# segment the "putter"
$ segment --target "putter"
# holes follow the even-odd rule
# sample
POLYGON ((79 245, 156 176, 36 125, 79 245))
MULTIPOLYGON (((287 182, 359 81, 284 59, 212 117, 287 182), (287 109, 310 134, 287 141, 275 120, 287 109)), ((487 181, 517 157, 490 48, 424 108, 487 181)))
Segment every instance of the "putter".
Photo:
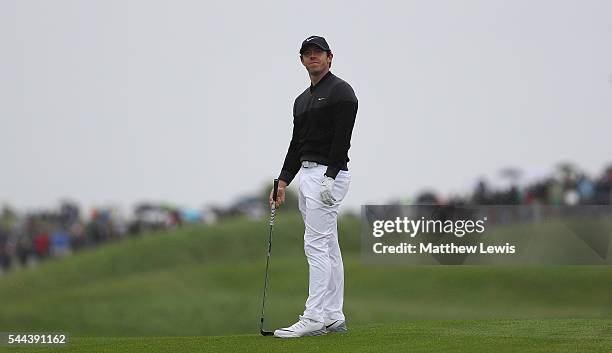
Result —
POLYGON ((263 293, 263 297, 261 314, 260 323, 260 334, 263 336, 273 336, 274 332, 264 330, 265 305, 266 297, 266 293, 268 285, 268 279, 269 263, 271 252, 273 227, 275 218, 276 207, 275 203, 277 198, 279 180, 274 178, 273 195, 273 202, 271 206, 271 212, 269 226, 269 232, 268 247, 266 263, 265 277, 263 293))

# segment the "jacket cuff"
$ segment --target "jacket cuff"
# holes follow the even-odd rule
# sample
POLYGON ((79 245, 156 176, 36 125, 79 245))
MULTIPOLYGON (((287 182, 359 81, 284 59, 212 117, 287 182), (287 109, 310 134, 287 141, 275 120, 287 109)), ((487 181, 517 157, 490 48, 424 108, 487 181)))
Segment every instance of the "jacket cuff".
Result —
POLYGON ((296 176, 290 172, 286 170, 282 170, 278 178, 279 179, 284 181, 289 185, 294 178, 296 176))
POLYGON ((340 170, 341 169, 336 167, 330 166, 328 166, 327 171, 326 169, 325 175, 334 179, 335 179, 338 174, 340 170))

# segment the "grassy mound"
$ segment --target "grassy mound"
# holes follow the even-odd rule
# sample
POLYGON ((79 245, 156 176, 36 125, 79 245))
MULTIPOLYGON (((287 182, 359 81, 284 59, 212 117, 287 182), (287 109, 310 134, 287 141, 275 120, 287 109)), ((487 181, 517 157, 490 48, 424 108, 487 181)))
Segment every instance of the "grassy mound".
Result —
MULTIPOLYGON (((31 331, 63 331, 75 336, 113 336, 121 343, 121 336, 194 336, 256 333, 258 329, 268 231, 266 221, 236 220, 213 226, 187 227, 176 231, 133 238, 61 259, 49 261, 35 268, 8 274, 0 279, 0 332, 31 331)), ((362 263, 359 252, 359 220, 343 219, 339 225, 346 272, 346 292, 345 311, 355 336, 372 329, 372 324, 397 324, 381 331, 419 330, 423 327, 447 327, 445 322, 426 323, 419 320, 583 319, 612 319, 612 268, 604 266, 495 267, 485 266, 370 266, 362 263)), ((308 270, 303 252, 301 217, 297 214, 280 212, 275 228, 266 326, 272 328, 293 323, 301 312, 307 295, 308 270)), ((568 331, 575 321, 549 321, 555 325, 568 325, 568 331)), ((454 324, 448 324, 448 343, 453 340, 454 324)), ((193 338, 197 342, 220 342, 216 339, 193 338)), ((239 336, 231 340, 255 340, 254 336, 239 336)), ((528 327, 537 326, 537 321, 524 321, 528 327)), ((477 328, 480 323, 468 321, 470 327, 477 328)), ((599 321, 584 321, 597 327, 599 321)), ((97 342, 93 337, 82 342, 97 342)), ((324 338, 330 342, 339 338, 324 338)))

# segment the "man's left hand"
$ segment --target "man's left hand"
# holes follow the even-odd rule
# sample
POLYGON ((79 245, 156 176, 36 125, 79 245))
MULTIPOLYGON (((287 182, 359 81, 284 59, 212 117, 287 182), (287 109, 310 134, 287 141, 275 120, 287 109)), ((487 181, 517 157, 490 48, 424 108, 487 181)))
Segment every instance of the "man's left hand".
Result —
POLYGON ((326 176, 325 175, 321 184, 321 190, 320 192, 321 200, 324 204, 329 206, 333 206, 336 200, 333 196, 332 194, 332 190, 334 185, 335 180, 333 178, 326 176))

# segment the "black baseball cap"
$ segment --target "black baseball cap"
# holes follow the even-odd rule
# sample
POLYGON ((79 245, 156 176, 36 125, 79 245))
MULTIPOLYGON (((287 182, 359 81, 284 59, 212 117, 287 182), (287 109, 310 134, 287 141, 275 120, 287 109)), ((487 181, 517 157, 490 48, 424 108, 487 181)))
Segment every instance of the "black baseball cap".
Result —
POLYGON ((330 52, 331 50, 328 44, 324 38, 320 36, 310 36, 303 41, 299 53, 302 54, 307 46, 312 45, 314 45, 325 51, 330 52))

